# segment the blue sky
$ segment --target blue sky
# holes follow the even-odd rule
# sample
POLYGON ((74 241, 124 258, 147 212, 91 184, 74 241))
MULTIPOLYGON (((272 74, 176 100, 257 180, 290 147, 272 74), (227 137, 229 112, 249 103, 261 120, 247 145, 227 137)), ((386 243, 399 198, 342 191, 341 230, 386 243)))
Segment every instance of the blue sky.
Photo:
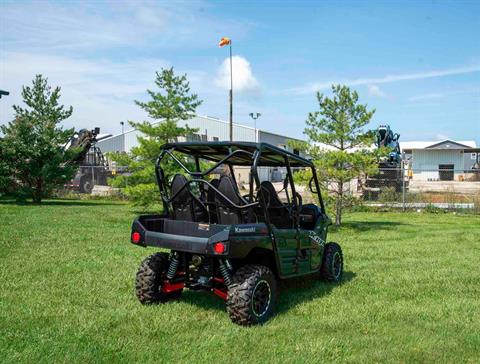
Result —
POLYGON ((145 99, 145 89, 153 87, 154 71, 172 65, 178 72, 187 73, 193 90, 205 101, 198 113, 228 119, 228 98, 225 68, 228 50, 217 46, 222 35, 233 38, 234 68, 234 121, 252 126, 248 112, 262 112, 257 124, 260 128, 301 138, 308 112, 316 110, 315 90, 329 94, 330 83, 345 83, 359 92, 361 102, 377 110, 370 126, 388 122, 401 136, 401 140, 474 139, 480 144, 480 1, 388 1, 383 2, 353 1, 266 1, 261 3, 252 1, 145 2, 139 1, 30 2, 5 0, 0 3, 0 89, 8 89, 12 94, 0 100, 0 123, 8 122, 12 115, 11 104, 20 102, 21 85, 29 83, 36 73, 44 73, 52 84, 62 86, 63 103, 74 106, 74 115, 65 122, 65 126, 86 127, 101 126, 105 132, 120 132, 120 121, 146 119, 145 113, 132 103, 134 99, 145 99))

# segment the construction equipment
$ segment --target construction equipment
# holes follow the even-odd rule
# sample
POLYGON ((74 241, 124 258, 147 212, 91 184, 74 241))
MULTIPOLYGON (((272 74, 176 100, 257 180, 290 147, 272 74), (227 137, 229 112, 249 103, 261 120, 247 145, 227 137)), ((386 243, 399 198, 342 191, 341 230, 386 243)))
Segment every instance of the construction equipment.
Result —
POLYGON ((381 125, 377 128, 376 135, 376 146, 379 148, 386 147, 391 149, 391 150, 387 157, 381 160, 380 163, 379 168, 396 168, 400 166, 402 158, 399 144, 398 139, 399 141, 400 134, 392 132, 389 125, 381 125))
POLYGON ((99 147, 96 146, 97 138, 101 130, 98 127, 91 130, 83 129, 76 133, 65 147, 67 150, 78 149, 78 153, 72 158, 71 163, 75 163, 80 167, 75 176, 66 186, 77 190, 81 193, 91 193, 94 185, 107 185, 107 178, 111 176, 108 163, 99 147))
POLYGON ((403 182, 404 175, 402 169, 402 156, 399 143, 400 134, 396 133, 393 133, 389 125, 380 125, 376 131, 376 148, 387 148, 390 150, 387 156, 381 158, 378 165, 379 169, 378 174, 367 176, 363 193, 364 198, 377 200, 382 189, 392 189, 396 192, 402 191, 404 180, 403 182))

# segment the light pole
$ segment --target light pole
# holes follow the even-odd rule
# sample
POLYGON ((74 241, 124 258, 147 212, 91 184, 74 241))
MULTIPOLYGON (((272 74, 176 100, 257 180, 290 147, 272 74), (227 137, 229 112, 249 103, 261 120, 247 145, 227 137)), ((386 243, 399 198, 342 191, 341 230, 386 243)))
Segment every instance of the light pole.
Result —
POLYGON ((257 113, 259 112, 255 113, 250 113, 249 116, 254 120, 255 138, 255 142, 258 142, 258 132, 256 124, 257 119, 261 116, 261 113, 257 113))
POLYGON ((9 94, 9 92, 4 90, 0 90, 0 98, 2 98, 2 96, 8 96, 9 94))
POLYGON ((122 130, 122 134, 124 134, 124 123, 122 120, 120 123, 122 130))
POLYGON ((232 42, 230 38, 224 37, 220 40, 219 44, 219 48, 224 46, 229 45, 229 49, 230 69, 230 81, 229 102, 229 131, 230 141, 233 141, 233 74, 232 69, 233 71, 232 62, 232 42))

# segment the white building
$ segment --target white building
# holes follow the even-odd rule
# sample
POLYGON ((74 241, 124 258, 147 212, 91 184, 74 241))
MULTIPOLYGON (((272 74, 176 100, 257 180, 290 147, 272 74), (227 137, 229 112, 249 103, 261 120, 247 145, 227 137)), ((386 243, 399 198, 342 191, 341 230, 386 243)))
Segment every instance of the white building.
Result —
MULTIPOLYGON (((224 121, 216 118, 205 116, 196 116, 186 121, 179 121, 177 125, 182 126, 188 125, 191 128, 198 129, 197 133, 191 135, 186 138, 187 141, 224 141, 229 140, 229 122, 224 121)), ((289 151, 297 154, 299 153, 288 146, 288 140, 299 140, 297 139, 235 123, 233 125, 233 141, 264 142, 289 150, 289 151)), ((97 143, 103 153, 112 152, 128 152, 134 147, 138 145, 138 138, 142 134, 137 130, 133 129, 121 134, 116 135, 103 139, 97 143)), ((261 172, 261 179, 276 180, 284 176, 284 171, 274 168, 270 168, 264 167, 261 172)), ((246 178, 243 173, 237 180, 245 180, 246 178)))
POLYGON ((477 155, 475 150, 476 146, 475 141, 463 141, 444 140, 440 141, 420 141, 400 142, 401 150, 410 161, 409 166, 412 172, 412 180, 435 181, 454 181, 466 179, 468 174, 476 160, 477 155))

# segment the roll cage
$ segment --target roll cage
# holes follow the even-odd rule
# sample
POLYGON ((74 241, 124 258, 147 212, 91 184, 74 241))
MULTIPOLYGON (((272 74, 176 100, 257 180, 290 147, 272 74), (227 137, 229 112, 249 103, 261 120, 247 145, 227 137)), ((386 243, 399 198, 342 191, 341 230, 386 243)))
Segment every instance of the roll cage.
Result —
MULTIPOLYGON (((170 215, 172 201, 186 188, 192 184, 198 184, 201 188, 201 193, 205 192, 205 185, 212 189, 233 207, 241 210, 259 206, 262 207, 265 222, 270 223, 269 214, 266 207, 260 206, 259 201, 255 201, 255 197, 260 189, 261 183, 258 173, 258 167, 286 167, 287 173, 287 178, 292 190, 292 205, 294 212, 295 226, 299 225, 299 203, 293 178, 292 168, 298 167, 311 168, 312 178, 309 185, 312 193, 317 194, 320 204, 321 212, 325 214, 325 210, 313 161, 267 143, 237 142, 178 142, 164 144, 161 148, 161 152, 155 163, 155 173, 165 211, 170 215), (233 166, 251 166, 249 180, 249 187, 248 200, 243 198, 244 204, 240 205, 236 204, 205 178, 223 165, 228 166, 233 181, 237 184, 233 166), (191 178, 174 195, 169 196, 169 186, 161 164, 166 156, 170 157, 191 178), (190 170, 175 154, 180 153, 192 157, 194 161, 195 171, 190 170), (200 159, 215 163, 202 172, 200 165, 200 159), (313 181, 316 191, 310 187, 313 181)), ((199 201, 207 212, 208 210, 203 202, 199 201)))

